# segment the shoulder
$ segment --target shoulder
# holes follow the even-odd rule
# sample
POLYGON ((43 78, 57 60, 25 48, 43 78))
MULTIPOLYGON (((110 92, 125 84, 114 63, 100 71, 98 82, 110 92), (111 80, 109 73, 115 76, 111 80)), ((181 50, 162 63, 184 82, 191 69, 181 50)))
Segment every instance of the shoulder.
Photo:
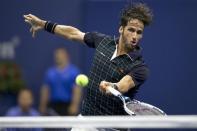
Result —
POLYGON ((134 72, 146 75, 150 74, 149 73, 149 68, 147 64, 145 62, 142 56, 137 60, 136 60, 134 65, 132 69, 130 69, 134 72))
POLYGON ((78 74, 80 72, 79 68, 75 65, 73 64, 69 64, 69 71, 73 73, 74 74, 78 74))
POLYGON ((85 33, 84 40, 88 39, 86 38, 93 39, 102 38, 106 37, 110 37, 110 36, 102 33, 96 32, 98 31, 92 31, 94 32, 89 32, 85 33))
POLYGON ((46 75, 50 75, 56 72, 56 70, 57 72, 56 67, 51 67, 47 69, 46 74, 46 75))
POLYGON ((96 48, 99 44, 100 42, 101 44, 101 41, 105 38, 111 38, 111 36, 97 32, 87 32, 84 37, 84 41, 88 46, 92 48, 96 48))
POLYGON ((18 112, 19 114, 20 109, 17 107, 13 107, 11 108, 7 111, 6 116, 17 116, 18 112))
POLYGON ((149 76, 149 72, 150 72, 148 67, 145 63, 141 63, 137 65, 132 68, 128 75, 130 75, 132 78, 136 86, 139 86, 145 82, 149 76))

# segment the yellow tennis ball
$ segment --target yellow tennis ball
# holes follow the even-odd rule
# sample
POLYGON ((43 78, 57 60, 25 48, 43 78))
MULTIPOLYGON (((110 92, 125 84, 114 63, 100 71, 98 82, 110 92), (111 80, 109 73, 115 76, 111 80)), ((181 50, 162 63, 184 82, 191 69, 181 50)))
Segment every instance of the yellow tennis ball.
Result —
POLYGON ((89 81, 87 76, 83 74, 81 74, 77 76, 75 80, 76 84, 81 87, 83 87, 87 86, 89 81))

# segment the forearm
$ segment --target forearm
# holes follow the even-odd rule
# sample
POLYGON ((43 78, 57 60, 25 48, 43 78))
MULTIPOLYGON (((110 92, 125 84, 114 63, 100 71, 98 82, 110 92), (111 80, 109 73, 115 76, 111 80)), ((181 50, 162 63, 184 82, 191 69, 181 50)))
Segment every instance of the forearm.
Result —
POLYGON ((127 92, 131 89, 135 87, 135 84, 131 76, 129 75, 127 75, 123 77, 119 82, 115 83, 113 83, 105 81, 101 81, 100 85, 99 86, 101 91, 108 92, 107 90, 108 86, 112 86, 113 87, 122 93, 126 93, 127 92))
POLYGON ((82 92, 80 87, 76 86, 75 88, 74 86, 73 96, 72 100, 71 105, 73 105, 78 108, 78 107, 80 103, 81 98, 81 94, 82 92))
POLYGON ((119 82, 115 83, 116 84, 119 91, 123 93, 126 93, 127 92, 131 89, 135 87, 135 84, 131 76, 127 75, 123 77, 119 82))
POLYGON ((70 115, 76 115, 79 111, 79 107, 81 99, 81 88, 80 88, 76 86, 77 87, 74 87, 73 95, 70 107, 69 106, 69 111, 70 115))
POLYGON ((25 21, 26 22, 31 25, 31 27, 30 31, 32 32, 32 36, 35 37, 36 32, 42 29, 43 30, 45 30, 49 32, 54 33, 57 35, 64 37, 64 38, 69 40, 76 41, 83 43, 83 41, 85 33, 82 32, 78 29, 74 27, 70 26, 62 25, 58 25, 54 23, 52 23, 48 21, 48 22, 39 18, 38 17, 31 14, 27 14, 29 15, 24 15, 25 21))
MULTIPOLYGON (((57 36, 62 36, 64 38, 68 40, 75 41, 77 41, 83 43, 83 38, 85 33, 82 32, 78 29, 74 27, 65 25, 57 25, 54 30, 54 34, 59 35, 57 36)), ((39 22, 41 27, 44 29, 45 27, 46 21, 42 20, 39 22)))
POLYGON ((40 94, 41 92, 40 97, 40 106, 45 106, 43 107, 47 106, 49 99, 49 89, 45 86, 44 85, 41 89, 41 90, 40 94))

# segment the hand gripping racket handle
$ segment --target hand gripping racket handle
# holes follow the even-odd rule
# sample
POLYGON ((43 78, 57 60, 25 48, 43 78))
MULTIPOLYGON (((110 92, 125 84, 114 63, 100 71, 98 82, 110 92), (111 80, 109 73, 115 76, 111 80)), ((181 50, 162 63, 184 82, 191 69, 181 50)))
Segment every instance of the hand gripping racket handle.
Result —
POLYGON ((107 90, 115 96, 118 96, 123 95, 121 93, 112 87, 110 85, 109 87, 108 85, 107 90))

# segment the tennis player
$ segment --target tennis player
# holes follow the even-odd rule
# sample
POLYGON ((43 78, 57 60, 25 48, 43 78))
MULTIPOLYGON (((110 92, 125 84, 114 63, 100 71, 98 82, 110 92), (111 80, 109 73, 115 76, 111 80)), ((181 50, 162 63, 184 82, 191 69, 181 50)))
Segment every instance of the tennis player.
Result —
POLYGON ((106 88, 110 85, 132 99, 138 90, 140 86, 144 83, 147 78, 149 70, 141 54, 141 48, 139 44, 141 39, 142 39, 144 28, 149 25, 152 21, 152 13, 150 9, 147 5, 141 3, 137 3, 132 6, 126 7, 122 12, 120 20, 120 26, 118 31, 120 35, 117 39, 110 36, 96 32, 89 32, 85 33, 74 27, 66 25, 61 25, 47 21, 41 19, 31 14, 24 15, 25 21, 31 25, 31 30, 33 37, 40 30, 44 30, 62 37, 68 40, 75 41, 86 45, 91 48, 95 48, 95 52, 93 62, 90 70, 89 77, 89 83, 87 88, 87 93, 85 96, 83 101, 81 114, 84 115, 126 115, 126 114, 123 108, 121 100, 113 96, 106 93, 106 88))

